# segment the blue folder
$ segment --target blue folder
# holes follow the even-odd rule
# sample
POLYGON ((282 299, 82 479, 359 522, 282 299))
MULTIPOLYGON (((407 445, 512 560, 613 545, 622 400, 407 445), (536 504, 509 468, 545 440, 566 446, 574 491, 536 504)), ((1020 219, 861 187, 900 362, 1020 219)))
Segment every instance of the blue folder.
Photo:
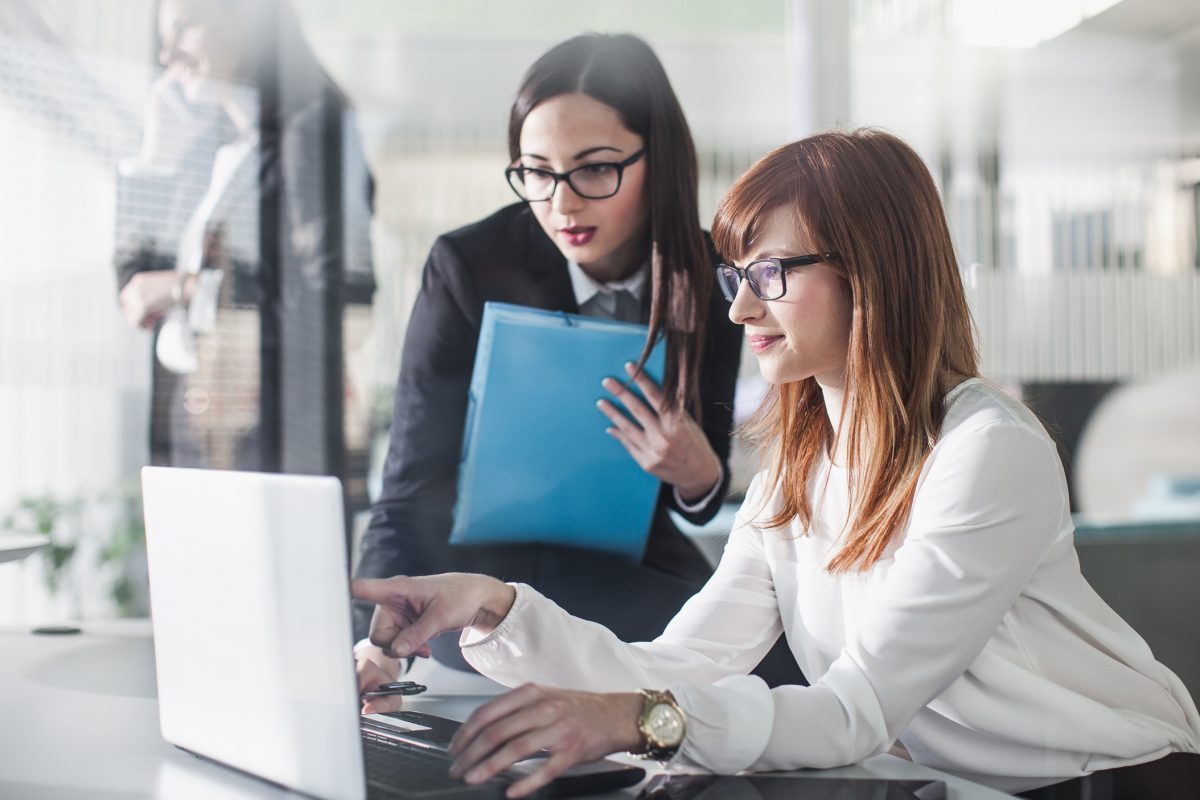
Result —
MULTIPOLYGON (((642 559, 659 488, 659 480, 642 470, 618 441, 604 431, 611 424, 594 403, 608 394, 599 383, 606 375, 625 381, 624 362, 639 360, 647 334, 647 326, 491 302, 485 305, 471 384, 451 544, 550 543, 613 552, 636 561, 642 559)), ((660 382, 665 350, 660 339, 645 366, 647 375, 660 382)))

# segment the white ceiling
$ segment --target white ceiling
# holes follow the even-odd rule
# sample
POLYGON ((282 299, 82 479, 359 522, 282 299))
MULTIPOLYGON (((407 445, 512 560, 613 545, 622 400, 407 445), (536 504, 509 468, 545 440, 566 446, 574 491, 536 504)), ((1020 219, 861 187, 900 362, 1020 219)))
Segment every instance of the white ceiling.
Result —
POLYGON ((1200 0, 1123 0, 1110 8, 1084 21, 1079 27, 1084 30, 1145 37, 1156 39, 1170 40, 1183 36, 1191 38, 1200 33, 1200 0))

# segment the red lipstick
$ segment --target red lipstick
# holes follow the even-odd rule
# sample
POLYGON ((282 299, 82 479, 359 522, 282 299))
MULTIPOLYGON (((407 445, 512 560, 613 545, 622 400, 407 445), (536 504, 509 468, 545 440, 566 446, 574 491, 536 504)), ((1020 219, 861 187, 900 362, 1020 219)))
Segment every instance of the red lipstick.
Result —
POLYGON ((573 226, 560 229, 560 233, 570 245, 577 247, 583 246, 589 243, 593 238, 597 229, 595 226, 573 226))
POLYGON ((783 336, 748 336, 751 349, 755 354, 765 351, 784 338, 783 336))

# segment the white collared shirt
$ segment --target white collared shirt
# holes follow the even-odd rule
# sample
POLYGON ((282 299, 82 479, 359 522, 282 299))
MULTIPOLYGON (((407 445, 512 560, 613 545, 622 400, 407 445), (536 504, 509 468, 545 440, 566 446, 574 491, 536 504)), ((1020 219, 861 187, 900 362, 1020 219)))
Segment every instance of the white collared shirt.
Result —
POLYGON ((829 573, 823 567, 839 547, 849 508, 847 471, 824 460, 807 490, 816 510, 807 530, 796 521, 776 530, 761 527, 782 502, 759 475, 750 487, 715 575, 652 643, 625 644, 598 624, 572 617, 531 588, 520 584, 513 609, 489 635, 463 631, 463 656, 482 673, 509 686, 531 681, 600 693, 669 687, 686 714, 689 728, 675 760, 719 773, 841 766, 884 752, 898 739, 918 764, 967 775, 1004 791, 1020 791, 1086 774, 1200 749, 1200 716, 1182 681, 1155 659, 1143 639, 1094 592, 1079 571, 1064 474, 1053 441, 1029 411, 993 387, 973 378, 951 391, 940 436, 924 466, 909 519, 876 563, 863 572, 829 573), (782 633, 812 686, 769 687, 750 672, 782 633))
POLYGON ((597 281, 585 272, 578 263, 568 259, 567 266, 577 305, 580 309, 599 292, 609 293, 622 290, 630 292, 640 303, 643 299, 647 278, 648 264, 644 265, 627 278, 605 283, 597 281))

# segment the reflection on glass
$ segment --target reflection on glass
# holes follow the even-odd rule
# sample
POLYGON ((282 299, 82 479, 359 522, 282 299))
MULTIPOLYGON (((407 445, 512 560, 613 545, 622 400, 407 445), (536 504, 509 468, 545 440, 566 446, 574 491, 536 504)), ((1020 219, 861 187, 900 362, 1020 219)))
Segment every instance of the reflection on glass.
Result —
MULTIPOLYGON (((372 188, 347 99, 319 65, 290 6, 283 0, 250 3, 191 0, 162 0, 157 7, 158 57, 163 69, 147 95, 141 150, 119 164, 116 263, 122 312, 131 324, 155 331, 153 394, 150 428, 151 460, 156 464, 345 474, 347 464, 343 376, 344 308, 369 303, 373 287, 368 235, 372 188)), ((362 474, 349 477, 352 491, 366 492, 362 474)), ((351 436, 362 449, 366 435, 351 436)))

